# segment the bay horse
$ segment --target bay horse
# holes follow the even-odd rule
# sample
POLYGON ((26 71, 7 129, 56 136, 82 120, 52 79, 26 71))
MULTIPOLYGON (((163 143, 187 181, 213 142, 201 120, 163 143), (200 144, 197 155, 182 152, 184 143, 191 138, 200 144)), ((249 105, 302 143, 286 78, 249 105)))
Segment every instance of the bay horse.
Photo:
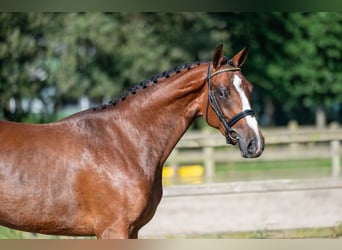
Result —
POLYGON ((264 139, 250 104, 252 86, 242 74, 240 68, 246 59, 248 49, 244 48, 230 59, 224 56, 223 46, 219 44, 214 53, 211 61, 202 61, 182 66, 166 71, 136 85, 118 99, 107 104, 76 113, 62 120, 47 124, 23 124, 7 121, 0 121, 0 225, 24 231, 47 234, 75 236, 95 236, 99 238, 137 238, 139 229, 151 220, 162 197, 162 167, 174 147, 196 117, 203 116, 209 125, 219 130, 226 138, 228 144, 239 145, 241 156, 249 158, 260 156, 264 148, 264 139))

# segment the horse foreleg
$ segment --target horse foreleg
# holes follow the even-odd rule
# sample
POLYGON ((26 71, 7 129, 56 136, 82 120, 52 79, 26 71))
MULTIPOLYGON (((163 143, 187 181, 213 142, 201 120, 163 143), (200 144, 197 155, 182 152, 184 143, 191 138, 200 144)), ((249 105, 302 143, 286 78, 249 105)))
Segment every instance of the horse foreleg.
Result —
POLYGON ((124 228, 120 227, 120 229, 116 224, 115 226, 111 226, 96 234, 96 237, 99 239, 137 239, 138 237, 138 233, 139 229, 134 229, 130 232, 124 228))
POLYGON ((128 239, 129 237, 128 230, 127 230, 123 227, 118 227, 116 224, 115 226, 111 226, 107 228, 102 231, 97 233, 96 236, 99 239, 128 239))
POLYGON ((135 230, 133 230, 129 235, 129 239, 138 239, 138 231, 140 230, 137 229, 135 230))

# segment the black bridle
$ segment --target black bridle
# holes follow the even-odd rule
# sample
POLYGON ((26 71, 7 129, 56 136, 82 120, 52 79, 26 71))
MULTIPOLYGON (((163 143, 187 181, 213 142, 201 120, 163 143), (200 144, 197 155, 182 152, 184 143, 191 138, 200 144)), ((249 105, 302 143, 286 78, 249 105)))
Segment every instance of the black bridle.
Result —
POLYGON ((238 133, 231 127, 235 124, 241 119, 250 115, 254 117, 255 113, 252 109, 245 110, 241 112, 236 115, 231 119, 228 121, 223 114, 223 113, 217 101, 215 94, 215 92, 212 85, 211 80, 212 77, 219 74, 223 72, 234 71, 240 71, 240 68, 236 67, 222 69, 217 71, 212 74, 210 74, 210 64, 209 62, 208 69, 207 79, 208 85, 208 100, 206 108, 206 120, 209 125, 208 118, 208 113, 209 103, 210 103, 212 108, 216 114, 219 118, 224 127, 225 131, 226 143, 235 145, 238 141, 239 140, 238 133))

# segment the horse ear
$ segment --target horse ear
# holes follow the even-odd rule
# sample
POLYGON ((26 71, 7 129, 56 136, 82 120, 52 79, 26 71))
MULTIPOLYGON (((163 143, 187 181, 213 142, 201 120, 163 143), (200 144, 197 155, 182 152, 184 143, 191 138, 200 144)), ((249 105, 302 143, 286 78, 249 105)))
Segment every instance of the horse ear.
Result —
POLYGON ((216 48, 214 53, 213 58, 212 60, 214 69, 217 70, 222 64, 223 58, 224 60, 223 44, 219 44, 216 48))
POLYGON ((234 67, 241 67, 243 65, 247 58, 248 52, 248 50, 249 46, 247 45, 234 56, 233 57, 230 61, 232 62, 234 67))

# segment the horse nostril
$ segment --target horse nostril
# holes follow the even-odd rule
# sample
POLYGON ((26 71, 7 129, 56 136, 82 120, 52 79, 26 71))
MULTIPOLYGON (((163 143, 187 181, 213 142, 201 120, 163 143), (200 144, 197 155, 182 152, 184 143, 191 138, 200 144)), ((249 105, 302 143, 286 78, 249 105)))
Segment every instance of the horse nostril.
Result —
POLYGON ((256 141, 255 139, 251 139, 248 144, 247 147, 247 152, 250 154, 254 154, 256 151, 256 141))

